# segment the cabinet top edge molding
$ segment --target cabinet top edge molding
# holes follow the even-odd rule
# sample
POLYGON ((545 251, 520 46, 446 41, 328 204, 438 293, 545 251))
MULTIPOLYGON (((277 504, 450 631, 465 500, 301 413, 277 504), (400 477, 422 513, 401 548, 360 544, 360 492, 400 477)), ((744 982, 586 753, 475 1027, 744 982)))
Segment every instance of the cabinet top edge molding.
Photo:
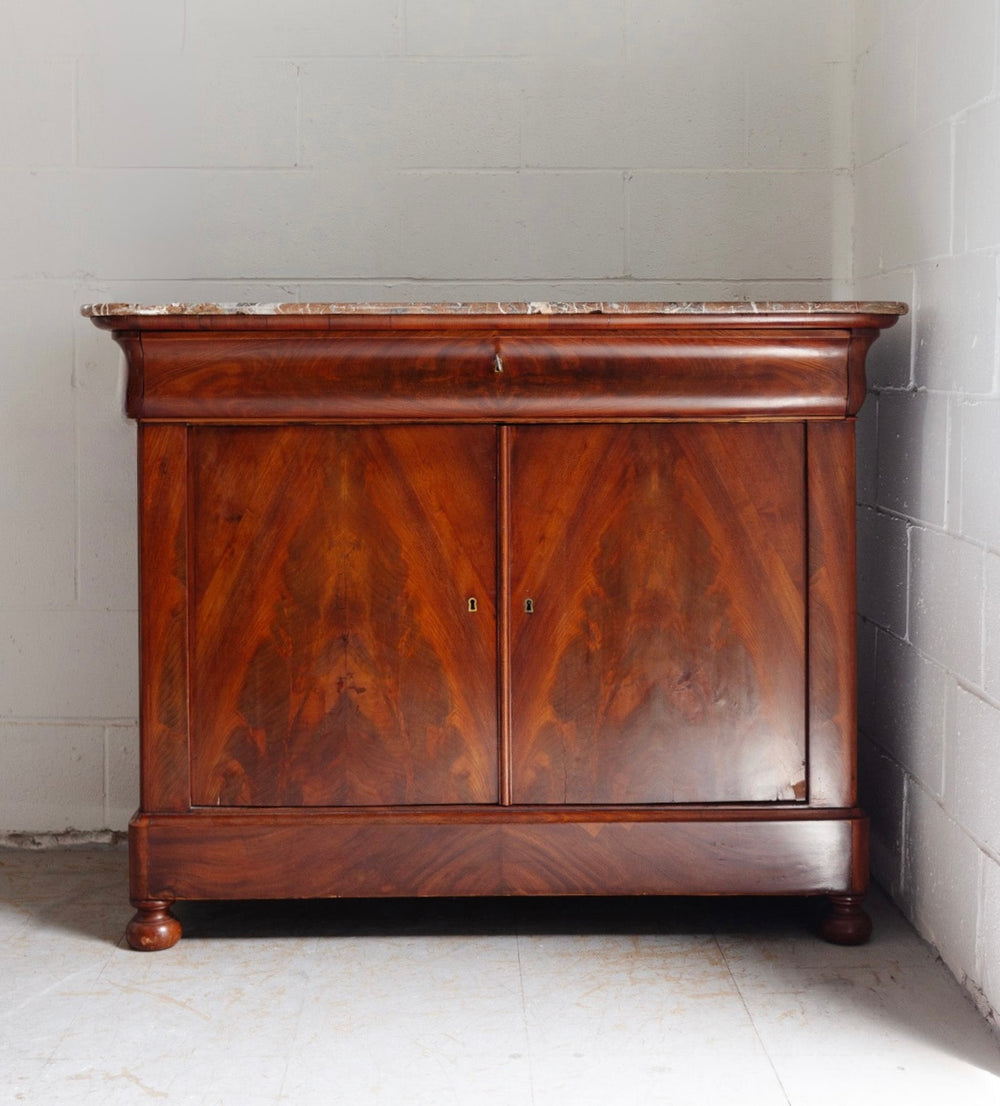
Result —
POLYGON ((85 304, 79 309, 86 318, 113 320, 119 324, 125 319, 235 316, 239 317, 440 316, 654 316, 751 318, 759 323, 763 317, 784 322, 799 321, 802 316, 836 317, 847 325, 857 325, 857 316, 887 316, 879 325, 891 325, 891 317, 907 314, 908 308, 905 303, 886 301, 819 301, 797 302, 755 301, 692 302, 561 302, 533 301, 524 302, 388 303, 327 303, 305 302, 283 303, 176 303, 148 305, 116 302, 85 304))

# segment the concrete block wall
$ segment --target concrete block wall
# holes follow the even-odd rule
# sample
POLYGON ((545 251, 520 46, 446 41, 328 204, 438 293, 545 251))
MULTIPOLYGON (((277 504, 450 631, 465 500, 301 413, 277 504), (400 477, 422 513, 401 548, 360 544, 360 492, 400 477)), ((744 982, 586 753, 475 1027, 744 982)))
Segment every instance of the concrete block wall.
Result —
POLYGON ((0 637, 0 833, 123 828, 137 801, 134 486, 134 432, 121 414, 121 363, 116 346, 76 313, 86 301, 590 298, 655 299, 826 298, 850 277, 849 97, 851 57, 849 0, 775 0, 756 6, 729 0, 508 0, 289 0, 281 5, 218 0, 93 0, 38 0, 6 10, 0 45, 0 637))
POLYGON ((1000 27, 996 0, 859 0, 855 7, 854 174, 856 212, 854 248, 855 290, 859 296, 905 299, 913 305, 912 315, 873 348, 871 392, 859 424, 859 595, 864 799, 873 815, 873 870, 984 1008, 1000 1009, 1000 500, 1000 345, 997 332, 1000 243, 1000 97, 997 66, 1000 27))

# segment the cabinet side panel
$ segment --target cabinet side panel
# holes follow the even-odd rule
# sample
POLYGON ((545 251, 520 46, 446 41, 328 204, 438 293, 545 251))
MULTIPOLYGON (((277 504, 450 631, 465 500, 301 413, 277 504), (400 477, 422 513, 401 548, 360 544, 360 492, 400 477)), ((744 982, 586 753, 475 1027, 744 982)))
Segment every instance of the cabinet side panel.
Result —
POLYGON ((139 432, 141 687, 141 809, 148 811, 181 811, 189 808, 190 783, 188 735, 187 494, 187 429, 183 426, 142 424, 139 432))
POLYGON ((193 801, 200 806, 274 806, 496 802, 497 796, 496 643, 496 430, 492 427, 386 427, 289 426, 234 428, 205 426, 192 430, 192 512, 196 534, 193 559, 193 801))
POLYGON ((511 576, 514 802, 525 803, 802 802, 805 798, 805 570, 804 431, 801 423, 760 423, 518 428, 514 431, 511 576))
POLYGON ((812 805, 849 808, 856 800, 856 691, 855 490, 854 421, 809 424, 807 432, 809 524, 809 795, 812 805))

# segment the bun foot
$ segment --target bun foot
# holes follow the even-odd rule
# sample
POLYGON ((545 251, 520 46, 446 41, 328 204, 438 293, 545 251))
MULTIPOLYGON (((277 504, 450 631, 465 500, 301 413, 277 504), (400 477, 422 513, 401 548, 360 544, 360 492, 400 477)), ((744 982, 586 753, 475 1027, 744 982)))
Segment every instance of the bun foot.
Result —
POLYGON ((167 901, 133 901, 133 905, 137 908, 137 912, 129 923, 126 930, 126 939, 131 948, 138 951, 160 951, 171 947, 179 941, 182 931, 180 923, 170 912, 171 903, 167 901))
POLYGON ((820 925, 820 934, 826 940, 832 943, 842 945, 859 945, 865 943, 870 938, 872 930, 872 921, 861 907, 863 895, 830 895, 829 900, 829 910, 820 925))

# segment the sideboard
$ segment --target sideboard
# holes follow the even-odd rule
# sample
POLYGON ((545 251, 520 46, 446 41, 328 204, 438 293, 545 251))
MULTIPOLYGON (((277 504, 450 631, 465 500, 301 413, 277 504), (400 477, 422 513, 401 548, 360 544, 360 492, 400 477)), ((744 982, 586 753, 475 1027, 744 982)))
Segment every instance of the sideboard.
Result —
POLYGON ((865 355, 872 341, 906 309, 897 304, 477 304, 91 305, 82 309, 126 351, 128 414, 139 422, 141 805, 130 826, 131 947, 162 950, 180 939, 176 900, 401 896, 767 894, 829 896, 823 935, 841 944, 865 941, 868 825, 856 797, 854 417, 865 397, 865 355))

